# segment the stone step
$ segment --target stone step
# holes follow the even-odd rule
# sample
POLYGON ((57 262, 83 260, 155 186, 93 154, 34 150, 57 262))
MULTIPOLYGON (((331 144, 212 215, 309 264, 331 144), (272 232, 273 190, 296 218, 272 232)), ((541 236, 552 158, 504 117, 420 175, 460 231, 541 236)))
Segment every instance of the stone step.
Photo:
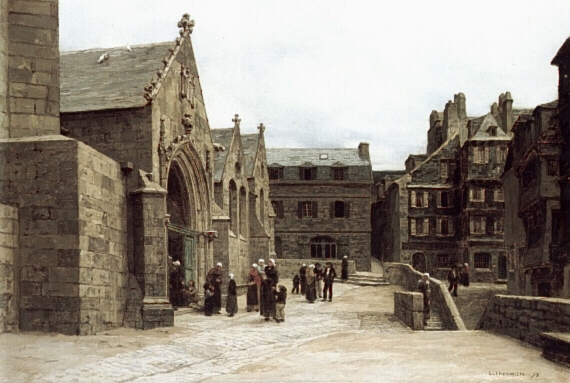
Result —
POLYGON ((361 286, 374 286, 372 287, 379 286, 385 286, 389 285, 389 282, 385 281, 376 281, 358 280, 354 280, 348 279, 345 283, 361 286))
POLYGON ((377 275, 379 276, 369 275, 365 275, 351 274, 353 275, 349 275, 348 278, 350 280, 359 280, 378 281, 386 281, 386 280, 383 276, 377 275))
POLYGON ((431 312, 430 315, 430 319, 427 320, 427 324, 428 325, 424 326, 424 331, 442 331, 444 330, 442 322, 440 317, 438 313, 431 312))

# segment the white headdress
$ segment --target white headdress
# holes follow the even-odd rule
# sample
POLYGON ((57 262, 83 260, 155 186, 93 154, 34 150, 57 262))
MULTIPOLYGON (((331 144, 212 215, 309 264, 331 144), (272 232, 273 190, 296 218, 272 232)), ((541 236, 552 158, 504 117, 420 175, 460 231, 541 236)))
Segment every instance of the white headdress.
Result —
POLYGON ((264 259, 259 259, 258 262, 259 264, 264 263, 265 263, 264 259))
POLYGON ((272 258, 268 260, 270 261, 268 262, 271 262, 275 267, 276 263, 275 260, 272 258))
POLYGON ((218 266, 222 267, 222 263, 217 263, 216 267, 217 266, 218 266))
POLYGON ((230 279, 234 279, 234 274, 230 273, 229 276, 230 279))

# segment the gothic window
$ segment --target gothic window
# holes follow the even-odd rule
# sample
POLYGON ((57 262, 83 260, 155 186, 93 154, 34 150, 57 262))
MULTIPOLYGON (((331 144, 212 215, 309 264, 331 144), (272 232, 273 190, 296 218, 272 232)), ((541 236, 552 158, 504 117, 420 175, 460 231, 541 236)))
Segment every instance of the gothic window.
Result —
POLYGON ((471 187, 469 190, 469 200, 472 202, 484 202, 485 200, 485 190, 484 188, 476 187, 471 187))
POLYGON ((276 254, 280 257, 282 256, 282 241, 280 237, 275 237, 275 250, 276 254))
POLYGON ((311 258, 318 258, 333 259, 337 258, 337 245, 335 241, 331 238, 327 237, 316 237, 311 239, 310 244, 310 248, 311 258))
POLYGON ((491 258, 489 253, 475 253, 474 256, 474 267, 480 269, 489 269, 490 267, 490 260, 491 258))

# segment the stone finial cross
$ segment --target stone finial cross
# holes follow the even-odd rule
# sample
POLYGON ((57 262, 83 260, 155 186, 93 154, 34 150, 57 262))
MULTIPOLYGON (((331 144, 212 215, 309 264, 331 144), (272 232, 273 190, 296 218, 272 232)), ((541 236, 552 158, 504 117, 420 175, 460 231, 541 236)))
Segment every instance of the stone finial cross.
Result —
POLYGON ((258 128, 261 134, 263 134, 265 130, 265 127, 263 123, 260 123, 259 127, 258 125, 258 128))
POLYGON ((232 122, 234 122, 234 128, 239 128, 241 120, 242 119, 240 119, 238 114, 235 114, 235 116, 233 120, 232 118, 232 122))

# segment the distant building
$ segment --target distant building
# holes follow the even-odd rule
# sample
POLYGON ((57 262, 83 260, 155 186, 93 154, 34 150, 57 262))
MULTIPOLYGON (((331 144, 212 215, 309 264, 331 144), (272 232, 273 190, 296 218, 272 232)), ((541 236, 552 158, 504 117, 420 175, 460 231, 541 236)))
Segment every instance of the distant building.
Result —
POLYGON ((275 250, 279 258, 312 260, 339 259, 346 255, 355 262, 357 270, 366 271, 370 270, 370 204, 372 196, 373 178, 368 143, 361 143, 357 149, 333 149, 329 148, 309 149, 267 149, 271 201, 275 214, 275 250))
POLYGON ((512 109, 512 101, 508 92, 499 97, 499 105, 493 104, 490 113, 478 118, 467 117, 465 96, 461 93, 454 96, 454 100, 447 103, 443 112, 431 111, 426 154, 410 155, 405 163, 406 173, 396 180, 391 180, 372 207, 374 255, 383 261, 410 263, 416 270, 427 271, 440 278, 444 278, 450 265, 460 263, 468 263, 471 267, 473 280, 488 281, 506 280, 506 259, 504 247, 504 194, 500 177, 506 158, 513 116, 521 112, 512 109))

